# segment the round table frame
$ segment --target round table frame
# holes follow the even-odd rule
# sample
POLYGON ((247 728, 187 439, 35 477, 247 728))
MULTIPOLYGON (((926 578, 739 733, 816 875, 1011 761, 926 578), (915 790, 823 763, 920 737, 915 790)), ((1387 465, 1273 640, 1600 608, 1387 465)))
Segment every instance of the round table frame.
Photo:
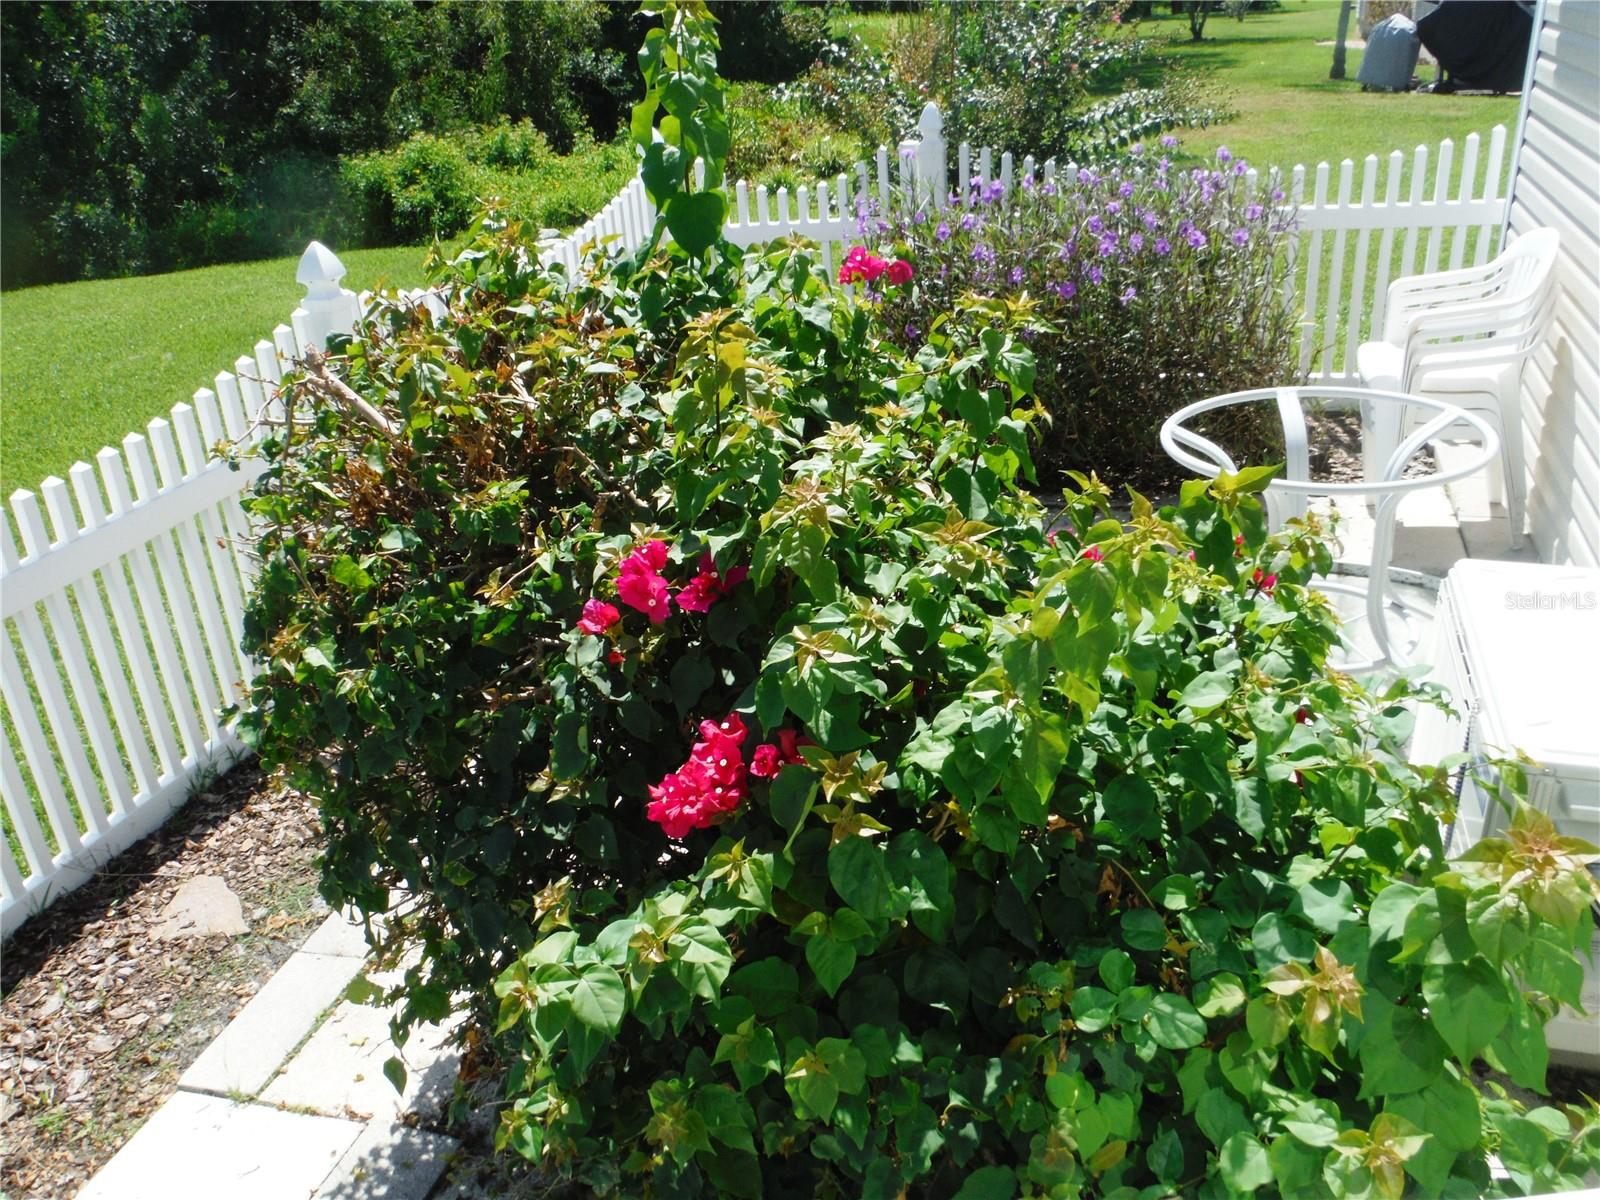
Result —
POLYGON ((1167 418, 1160 431, 1161 447, 1179 464, 1201 476, 1212 478, 1239 470, 1233 459, 1215 443, 1185 426, 1187 422, 1204 413, 1242 404, 1271 402, 1276 405, 1285 438, 1285 474, 1270 481, 1264 494, 1269 521, 1275 529, 1292 517, 1304 516, 1310 496, 1362 496, 1376 499, 1373 549, 1367 582, 1325 579, 1316 584, 1319 590, 1363 597, 1367 622, 1380 654, 1376 658, 1341 664, 1341 669, 1353 674, 1409 665, 1409 654, 1400 648, 1388 626, 1391 606, 1411 615, 1417 611, 1402 596, 1390 594, 1390 573, 1397 508, 1407 494, 1461 480, 1497 461, 1500 439, 1487 421, 1469 410, 1425 396, 1352 387, 1312 384, 1252 389, 1211 397, 1186 405, 1167 418), (1352 482, 1320 482, 1310 479, 1310 456, 1304 402, 1308 398, 1342 401, 1348 408, 1360 403, 1427 409, 1433 414, 1394 450, 1379 478, 1352 482), (1408 462, 1426 443, 1456 424, 1465 424, 1479 436, 1479 452, 1463 463, 1424 476, 1401 478, 1408 462))

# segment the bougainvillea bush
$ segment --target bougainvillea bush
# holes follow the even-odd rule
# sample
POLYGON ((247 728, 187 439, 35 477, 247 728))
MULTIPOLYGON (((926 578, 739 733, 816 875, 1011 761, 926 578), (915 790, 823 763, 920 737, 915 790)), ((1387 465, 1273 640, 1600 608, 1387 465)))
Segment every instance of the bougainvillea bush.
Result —
MULTIPOLYGON (((799 242, 739 254, 713 237, 675 153, 646 160, 664 227, 638 255, 566 273, 539 267, 519 228, 493 217, 438 275, 431 302, 382 300, 352 338, 294 371, 257 496, 262 560, 245 639, 261 668, 239 726, 269 765, 318 800, 325 825, 324 894, 379 916, 382 954, 418 953, 394 991, 399 1032, 463 1006, 506 1070, 497 1145, 529 1162, 529 1188, 626 1197, 1404 1196, 1477 1196, 1567 1186, 1600 1161, 1600 1110, 1516 1101, 1479 1069, 1542 1088, 1545 1019, 1582 986, 1574 948, 1592 935, 1590 849, 1520 808, 1507 833, 1447 862, 1440 837, 1453 805, 1445 770, 1406 762, 1409 686, 1371 693, 1327 665, 1338 627, 1309 581, 1330 559, 1314 525, 1268 535, 1256 497, 1271 469, 1184 485, 1178 504, 1113 518, 1105 486, 1081 476, 1057 513, 1027 492, 1033 377, 1030 305, 959 295, 903 349, 884 312, 927 269, 862 248, 831 278, 799 242)), ((659 78, 681 135, 715 142, 718 108, 702 88, 659 78)), ((675 19, 672 53, 655 43, 662 70, 704 61, 705 27, 675 19)))
POLYGON ((464 988, 512 1064, 500 1140, 546 1174, 604 1195, 860 1196, 1481 1194, 1571 1182, 1600 1150, 1594 1111, 1522 1106, 1472 1074, 1482 1061, 1540 1087, 1545 1017, 1580 987, 1573 949, 1591 930, 1586 851, 1524 813, 1507 838, 1447 863, 1439 839, 1452 802, 1442 773, 1405 763, 1403 687, 1375 696, 1324 666, 1337 629, 1307 580, 1329 557, 1308 528, 1268 538, 1254 497, 1267 473, 1186 487, 1179 505, 1114 521, 1094 480, 1051 515, 1025 492, 1031 364, 1014 307, 971 299, 928 331, 912 359, 890 341, 874 301, 852 306, 802 247, 690 268, 674 255, 579 283, 533 268, 513 229, 489 224, 440 279, 448 315, 401 303, 384 309, 340 359, 311 364, 297 390, 301 417, 253 509, 267 524, 250 644, 265 666, 244 725, 265 756, 319 800, 328 828, 326 893, 391 916, 388 939, 424 952, 401 991, 410 1020, 442 1015, 464 988), (1489 1150, 1513 1172, 1509 1185, 1488 1178, 1489 1150))
MULTIPOLYGON (((886 314, 892 337, 914 349, 934 314, 947 311, 966 292, 1009 298, 1028 297, 1045 329, 1029 340, 1038 362, 1038 394, 1051 415, 1036 457, 1050 482, 1072 468, 1155 486, 1168 482, 1172 469, 1156 438, 1162 421, 1182 404, 1211 395, 1295 379, 1297 324, 1284 297, 1292 223, 1272 182, 1252 186, 1245 163, 1221 149, 1212 168, 1179 169, 1164 154, 1175 140, 1167 137, 1157 152, 1136 151, 1117 163, 1039 178, 1022 176, 1008 193, 999 180, 975 180, 969 194, 945 205, 861 211, 861 234, 875 245, 897 246, 917 267, 916 288, 892 296, 886 314)), ((1217 431, 1231 448, 1268 451, 1271 414, 1234 412, 1217 431)))

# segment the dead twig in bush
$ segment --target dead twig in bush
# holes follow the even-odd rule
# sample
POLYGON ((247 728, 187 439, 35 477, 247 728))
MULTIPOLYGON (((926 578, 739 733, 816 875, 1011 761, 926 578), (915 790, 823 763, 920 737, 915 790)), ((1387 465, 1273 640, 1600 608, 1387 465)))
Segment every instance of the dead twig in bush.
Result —
POLYGON ((305 358, 305 375, 302 383, 324 399, 329 400, 374 428, 392 443, 398 443, 402 427, 399 423, 391 420, 342 381, 329 373, 326 364, 326 356, 314 350, 308 352, 305 358))

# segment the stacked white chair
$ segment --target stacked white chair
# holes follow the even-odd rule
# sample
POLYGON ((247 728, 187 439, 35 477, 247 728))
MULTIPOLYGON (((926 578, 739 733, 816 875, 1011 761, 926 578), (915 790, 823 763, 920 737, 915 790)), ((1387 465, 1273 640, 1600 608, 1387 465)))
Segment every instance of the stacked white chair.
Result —
MULTIPOLYGON (((1556 230, 1541 227, 1522 235, 1491 262, 1478 267, 1400 278, 1388 290, 1382 340, 1365 343, 1358 350, 1357 365, 1362 385, 1377 391, 1413 393, 1433 397, 1489 416, 1499 433, 1505 498, 1513 548, 1521 545, 1523 539, 1525 482, 1519 391, 1522 366, 1544 338, 1554 306, 1554 265, 1559 244, 1556 230)), ((1405 433, 1396 407, 1363 403, 1364 472, 1369 480, 1379 479, 1405 433)))

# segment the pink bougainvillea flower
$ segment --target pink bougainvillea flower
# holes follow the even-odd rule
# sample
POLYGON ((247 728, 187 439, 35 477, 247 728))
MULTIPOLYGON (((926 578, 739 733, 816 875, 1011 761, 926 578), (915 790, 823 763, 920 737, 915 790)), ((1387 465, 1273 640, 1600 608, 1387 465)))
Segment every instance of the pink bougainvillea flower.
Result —
POLYGON ((838 280, 842 284, 875 282, 889 268, 889 262, 871 253, 865 246, 852 247, 838 271, 838 280))
POLYGON ((1272 594, 1278 580, 1275 574, 1265 573, 1257 567, 1252 577, 1252 581, 1258 590, 1268 595, 1272 594))
POLYGON ((777 746, 770 744, 763 744, 755 747, 749 769, 751 774, 759 778, 768 779, 775 777, 781 768, 779 750, 777 746))
POLYGON ((1053 547, 1057 545, 1058 537, 1057 531, 1053 530, 1046 531, 1045 538, 1048 544, 1053 547))
POLYGON ((613 650, 608 655, 608 662, 613 665, 620 665, 625 662, 625 655, 620 650, 613 650))
POLYGON ((667 581, 658 573, 667 563, 668 548, 665 542, 654 540, 631 553, 623 562, 618 577, 618 594, 622 602, 646 614, 653 624, 663 623, 670 614, 671 596, 667 581))
POLYGON ((902 285, 910 282, 913 276, 913 269, 911 264, 906 260, 898 258, 887 266, 885 273, 888 283, 895 285, 902 285))
POLYGON ((614 606, 596 599, 590 599, 585 605, 581 617, 577 623, 577 627, 581 632, 595 636, 605 636, 621 619, 620 611, 614 606))
POLYGON ((746 797, 748 772, 739 747, 748 733, 738 714, 731 714, 721 722, 703 721, 700 727, 701 738, 682 767, 649 789, 648 818, 659 824, 668 836, 680 840, 693 829, 705 829, 738 807, 746 797))
POLYGON ((1084 548, 1080 555, 1080 558, 1094 562, 1103 562, 1104 558, 1103 552, 1098 545, 1091 545, 1084 548))
POLYGON ((618 581, 618 594, 623 603, 645 614, 653 624, 663 623, 670 614, 671 596, 667 581, 656 572, 643 570, 627 571, 626 566, 618 581))
POLYGON ((784 766, 803 763, 804 759, 799 752, 801 747, 813 744, 811 740, 793 730, 785 729, 777 731, 777 744, 762 744, 753 751, 750 773, 762 778, 774 778, 784 766))
POLYGON ((703 554, 700 560, 696 577, 683 589, 678 592, 675 599, 681 610, 700 613, 708 611, 716 601, 724 596, 749 576, 748 567, 736 567, 729 570, 726 575, 719 575, 710 554, 703 554))

